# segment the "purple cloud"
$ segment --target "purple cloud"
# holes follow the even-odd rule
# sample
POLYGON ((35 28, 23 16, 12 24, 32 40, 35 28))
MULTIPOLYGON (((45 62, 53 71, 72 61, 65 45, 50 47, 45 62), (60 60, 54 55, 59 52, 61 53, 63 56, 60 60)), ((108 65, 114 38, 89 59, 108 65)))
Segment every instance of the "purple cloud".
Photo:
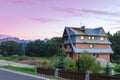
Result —
POLYGON ((28 0, 3 0, 1 1, 8 2, 15 4, 19 4, 32 5, 38 5, 38 2, 35 0, 36 1, 28 0))
POLYGON ((118 13, 111 12, 98 10, 85 9, 81 9, 67 8, 61 8, 55 7, 57 8, 52 8, 53 10, 58 11, 64 13, 71 14, 75 14, 73 15, 78 14, 90 15, 89 14, 95 15, 99 15, 110 16, 114 16, 118 17, 119 16, 120 18, 120 14, 118 13))
POLYGON ((83 12, 89 14, 87 13, 91 14, 98 15, 104 15, 107 16, 105 15, 112 16, 120 16, 118 13, 116 13, 105 11, 95 10, 83 9, 78 11, 83 12))
POLYGON ((31 18, 32 20, 42 22, 58 22, 62 20, 51 19, 49 18, 31 18))
POLYGON ((75 16, 87 16, 85 14, 81 13, 80 13, 78 9, 68 8, 62 8, 54 7, 56 8, 51 8, 56 11, 57 11, 68 14, 75 16))

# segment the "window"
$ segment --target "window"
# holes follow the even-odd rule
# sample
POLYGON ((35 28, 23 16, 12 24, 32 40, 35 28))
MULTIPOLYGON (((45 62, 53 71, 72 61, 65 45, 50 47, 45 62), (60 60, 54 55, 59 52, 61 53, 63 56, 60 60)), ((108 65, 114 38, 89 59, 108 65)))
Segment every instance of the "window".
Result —
POLYGON ((84 39, 84 36, 80 36, 80 39, 84 39))
POLYGON ((95 39, 94 35, 93 37, 92 35, 92 39, 95 39))
POLYGON ((92 55, 95 56, 95 54, 92 55))
POLYGON ((90 35, 88 38, 89 39, 91 39, 90 35))
POLYGON ((91 44, 90 43, 89 48, 93 48, 93 45, 91 44))
POLYGON ((99 54, 96 54, 96 57, 99 57, 99 54))
POLYGON ((101 37, 101 40, 104 40, 104 37, 101 37))

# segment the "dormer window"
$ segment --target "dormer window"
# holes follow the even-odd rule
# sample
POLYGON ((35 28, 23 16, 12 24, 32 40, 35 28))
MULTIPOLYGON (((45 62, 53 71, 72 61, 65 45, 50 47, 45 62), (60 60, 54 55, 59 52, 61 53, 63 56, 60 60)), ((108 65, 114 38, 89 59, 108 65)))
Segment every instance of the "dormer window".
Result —
POLYGON ((92 37, 93 41, 95 38, 93 35, 92 37))
POLYGON ((90 40, 91 38, 89 35, 88 39, 90 40))
POLYGON ((84 36, 80 36, 80 39, 84 39, 84 36))
POLYGON ((104 40, 106 38, 102 37, 101 36, 101 40, 104 40))

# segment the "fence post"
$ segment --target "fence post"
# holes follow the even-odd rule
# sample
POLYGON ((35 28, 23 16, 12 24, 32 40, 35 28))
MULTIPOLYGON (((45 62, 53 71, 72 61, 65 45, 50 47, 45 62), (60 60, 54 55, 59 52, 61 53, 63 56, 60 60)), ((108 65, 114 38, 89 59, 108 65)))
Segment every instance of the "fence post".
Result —
POLYGON ((90 72, 88 70, 85 74, 85 80, 90 80, 90 72))
POLYGON ((58 77, 58 74, 59 68, 56 68, 54 74, 55 77, 58 77))
POLYGON ((110 75, 114 75, 114 69, 111 69, 110 75))

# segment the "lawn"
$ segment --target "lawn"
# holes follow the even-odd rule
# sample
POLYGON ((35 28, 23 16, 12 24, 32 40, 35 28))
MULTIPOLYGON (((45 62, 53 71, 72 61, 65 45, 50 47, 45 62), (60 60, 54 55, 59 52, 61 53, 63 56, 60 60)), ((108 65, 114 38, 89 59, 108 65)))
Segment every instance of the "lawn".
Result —
POLYGON ((35 74, 35 68, 28 68, 20 67, 8 66, 0 66, 0 68, 3 68, 11 70, 19 71, 28 73, 33 74, 35 74))

